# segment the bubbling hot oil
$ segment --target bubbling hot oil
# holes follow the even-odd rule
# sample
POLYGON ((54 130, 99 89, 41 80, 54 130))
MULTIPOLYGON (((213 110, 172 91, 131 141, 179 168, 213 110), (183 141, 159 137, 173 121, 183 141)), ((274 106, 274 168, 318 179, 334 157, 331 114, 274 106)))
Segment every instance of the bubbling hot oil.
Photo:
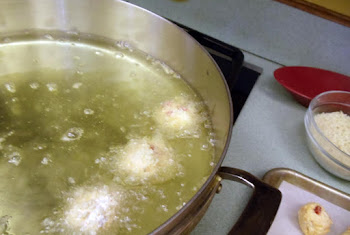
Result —
MULTIPOLYGON (((105 54, 103 50, 92 51, 90 56, 109 58, 115 66, 111 66, 106 69, 95 69, 87 71, 80 69, 57 70, 48 68, 21 73, 3 75, 0 79, 0 187, 0 228, 6 228, 12 234, 65 233, 105 234, 116 233, 143 234, 151 231, 164 222, 187 202, 206 180, 213 167, 213 135, 204 103, 185 81, 166 65, 150 57, 141 56, 124 44, 120 44, 121 51, 105 54), (145 180, 130 184, 125 177, 130 166, 133 171, 133 164, 118 164, 118 159, 125 159, 136 151, 127 150, 131 144, 149 144, 150 157, 157 146, 157 138, 161 138, 162 151, 167 153, 177 167, 167 172, 174 175, 159 181, 153 174, 150 181, 145 180), (194 124, 199 126, 190 132, 186 132, 186 128, 180 132, 161 129, 168 125, 159 124, 162 120, 153 116, 166 104, 172 103, 181 100, 181 104, 174 106, 176 110, 169 110, 169 104, 163 113, 166 121, 170 120, 181 126, 177 121, 171 120, 173 113, 184 119, 195 118, 194 124), (87 226, 85 222, 100 218, 94 228, 87 226), (184 112, 188 110, 186 100, 193 111, 188 117, 184 112), (81 220, 77 212, 81 203, 80 211, 85 210, 81 220), (125 169, 118 171, 116 166, 125 166, 125 169)), ((74 55, 73 61, 81 61, 83 57, 74 55)), ((159 177, 164 177, 167 171, 163 170, 159 177)), ((168 162, 160 167, 168 166, 168 162)), ((142 154, 141 150, 136 154, 142 154)))

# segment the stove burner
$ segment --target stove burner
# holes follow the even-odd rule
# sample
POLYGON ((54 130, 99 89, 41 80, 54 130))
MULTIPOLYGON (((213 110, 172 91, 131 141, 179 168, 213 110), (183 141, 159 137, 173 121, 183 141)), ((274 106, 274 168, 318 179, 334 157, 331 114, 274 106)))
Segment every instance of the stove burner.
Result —
POLYGON ((200 43, 210 54, 216 62, 220 68, 226 80, 230 90, 233 104, 234 116, 234 121, 236 120, 250 93, 254 85, 260 74, 261 73, 252 69, 248 66, 243 63, 244 56, 241 50, 216 39, 201 33, 197 31, 180 24, 176 22, 172 22, 182 28, 200 43))

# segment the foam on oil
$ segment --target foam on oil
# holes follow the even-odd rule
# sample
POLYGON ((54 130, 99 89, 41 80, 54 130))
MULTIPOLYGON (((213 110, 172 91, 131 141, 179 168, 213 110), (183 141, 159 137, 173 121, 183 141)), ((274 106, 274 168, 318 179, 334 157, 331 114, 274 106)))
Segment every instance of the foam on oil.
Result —
MULTIPOLYGON (((65 69, 42 68, 20 73, 10 73, 0 77, 0 187, 0 219, 10 233, 18 234, 59 233, 108 234, 118 232, 122 233, 143 234, 152 231, 182 207, 195 193, 210 173, 213 166, 214 138, 205 105, 190 86, 167 65, 130 47, 127 43, 116 43, 116 48, 108 50, 77 43, 65 42, 56 43, 46 36, 47 41, 10 45, 2 48, 5 53, 14 50, 28 49, 40 51, 43 46, 58 53, 58 48, 68 50, 73 68, 65 69), (184 129, 178 133, 161 121, 172 122, 184 129), (150 161, 140 163, 131 159, 136 153, 150 161), (190 119, 196 128, 187 132, 185 123, 190 119), (104 68, 88 67, 94 62, 104 68), (170 103, 174 106, 168 106, 162 111, 164 104, 170 103), (132 164, 137 164, 140 170, 136 171, 132 164), (127 162, 119 164, 119 159, 127 162), (180 122, 175 118, 181 118, 180 122)), ((40 65, 40 58, 31 58, 40 65)))

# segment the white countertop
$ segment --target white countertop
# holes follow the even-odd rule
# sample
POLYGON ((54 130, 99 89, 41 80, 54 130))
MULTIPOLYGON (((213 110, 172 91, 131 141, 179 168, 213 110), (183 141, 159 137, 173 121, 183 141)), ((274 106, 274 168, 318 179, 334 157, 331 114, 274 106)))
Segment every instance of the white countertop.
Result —
MULTIPOLYGON (((245 61, 263 68, 263 72, 259 78, 234 126, 230 146, 223 165, 243 169, 261 178, 268 171, 274 168, 284 167, 293 169, 350 194, 350 182, 338 178, 328 173, 319 166, 308 151, 305 140, 305 131, 303 121, 306 109, 295 101, 274 79, 273 72, 282 65, 301 65, 318 67, 335 71, 350 75, 350 28, 317 17, 274 1, 262 0, 190 0, 183 2, 175 2, 168 0, 131 0, 131 2, 239 48, 244 51, 245 61)), ((244 185, 232 182, 223 182, 223 188, 220 194, 216 195, 207 213, 192 234, 226 234, 237 219, 242 211, 252 191, 244 185)))
MULTIPOLYGON (((284 167, 293 169, 338 189, 342 191, 350 194, 350 182, 338 178, 330 174, 318 165, 309 152, 306 143, 305 129, 303 121, 306 109, 295 101, 290 94, 276 82, 273 76, 273 71, 281 66, 249 54, 245 53, 246 60, 264 69, 249 97, 234 126, 230 146, 228 152, 222 166, 229 166, 245 170, 260 178, 268 171, 274 168, 284 167)), ((208 211, 192 234, 226 234, 242 212, 252 191, 244 186, 231 182, 223 182, 223 188, 220 194, 216 195, 208 211)))

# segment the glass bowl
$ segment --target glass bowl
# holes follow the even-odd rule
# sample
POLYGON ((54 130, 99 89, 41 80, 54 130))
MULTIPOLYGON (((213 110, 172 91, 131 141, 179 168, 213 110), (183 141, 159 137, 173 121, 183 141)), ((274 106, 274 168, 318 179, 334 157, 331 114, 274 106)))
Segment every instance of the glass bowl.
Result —
POLYGON ((318 113, 326 113, 340 111, 350 116, 350 92, 340 91, 329 91, 320 94, 313 99, 310 104, 306 113, 304 120, 307 136, 307 143, 310 151, 318 163, 325 169, 331 173, 339 177, 350 181, 350 155, 340 149, 325 136, 317 125, 314 118, 318 113))

